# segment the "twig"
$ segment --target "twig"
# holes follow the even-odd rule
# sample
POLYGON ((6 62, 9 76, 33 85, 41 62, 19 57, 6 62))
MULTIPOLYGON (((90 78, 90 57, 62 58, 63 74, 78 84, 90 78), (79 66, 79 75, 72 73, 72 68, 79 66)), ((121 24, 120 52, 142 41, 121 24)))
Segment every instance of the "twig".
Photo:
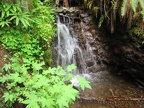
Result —
POLYGON ((115 99, 115 96, 112 90, 113 89, 109 89, 112 95, 115 108, 117 108, 117 103, 115 99))

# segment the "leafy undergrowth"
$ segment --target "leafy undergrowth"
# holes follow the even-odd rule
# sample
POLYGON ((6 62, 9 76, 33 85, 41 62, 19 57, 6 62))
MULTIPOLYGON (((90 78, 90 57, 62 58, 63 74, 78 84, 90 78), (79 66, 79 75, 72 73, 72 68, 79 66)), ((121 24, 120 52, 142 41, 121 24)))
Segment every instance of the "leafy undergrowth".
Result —
MULTIPOLYGON (((21 7, 14 5, 6 3, 5 2, 1 4, 2 9, 6 9, 9 14, 2 10, 3 23, 0 23, 1 28, 0 35, 0 39, 4 48, 10 52, 11 57, 6 55, 5 55, 4 59, 9 61, 9 63, 5 63, 0 72, 1 76, 0 77, 0 83, 2 87, 3 95, 3 100, 0 104, 0 107, 5 108, 3 107, 12 108, 14 103, 18 102, 26 105, 26 108, 60 108, 69 107, 69 104, 75 101, 75 99, 79 97, 79 91, 73 88, 71 81, 73 77, 72 71, 76 69, 76 66, 72 64, 68 66, 66 71, 61 66, 52 67, 52 53, 50 48, 51 46, 52 39, 55 33, 55 28, 53 25, 54 21, 54 16, 50 5, 44 5, 38 1, 33 3, 35 8, 26 13, 22 12, 21 7), (13 12, 21 13, 17 17, 13 12), (15 26, 10 27, 14 24, 15 26), (6 21, 7 19, 8 23, 6 21)), ((92 89, 88 81, 81 77, 77 77, 80 86, 83 91, 86 87, 92 89)))
MULTIPOLYGON (((69 107, 69 104, 75 101, 75 99, 79 97, 79 91, 78 91, 72 87, 74 86, 70 83, 66 84, 65 82, 70 82, 71 79, 72 81, 73 76, 72 71, 76 69, 76 66, 72 64, 68 66, 66 71, 61 68, 60 66, 52 68, 50 66, 47 70, 42 67, 45 65, 44 62, 39 62, 41 63, 35 62, 30 62, 26 59, 22 60, 25 62, 21 63, 16 59, 15 58, 11 58, 11 63, 7 64, 4 65, 3 70, 7 73, 1 77, 0 81, 7 89, 8 90, 4 92, 4 102, 8 104, 9 107, 12 107, 13 103, 17 101, 19 102, 27 105, 27 108, 60 108, 69 107), (31 66, 31 67, 28 66, 32 65, 31 66)), ((82 89, 83 91, 85 87, 87 88, 91 88, 88 81, 81 77, 78 77, 79 85, 82 89)))

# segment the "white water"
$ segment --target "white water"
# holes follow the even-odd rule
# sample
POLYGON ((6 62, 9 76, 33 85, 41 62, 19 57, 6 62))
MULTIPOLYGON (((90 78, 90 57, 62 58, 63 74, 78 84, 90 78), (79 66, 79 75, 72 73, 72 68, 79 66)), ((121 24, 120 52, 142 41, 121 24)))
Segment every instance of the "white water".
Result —
MULTIPOLYGON (((82 51, 79 46, 78 44, 78 40, 70 33, 69 29, 66 25, 61 23, 59 18, 58 16, 57 23, 57 29, 58 27, 57 33, 58 39, 58 43, 57 47, 58 53, 57 65, 60 65, 65 69, 67 65, 72 64, 74 64, 78 66, 79 67, 81 67, 81 69, 78 69, 79 72, 82 73, 80 72, 85 73, 86 71, 86 65, 84 63, 82 52, 82 51)), ((65 19, 64 17, 63 19, 65 19)))
POLYGON ((83 30, 81 31, 83 35, 83 38, 85 38, 86 42, 85 48, 81 48, 79 45, 78 39, 78 35, 76 34, 74 30, 71 26, 72 23, 73 25, 73 20, 71 20, 67 15, 66 17, 64 16, 60 19, 63 21, 60 21, 59 15, 57 18, 57 35, 58 39, 57 50, 58 55, 57 60, 57 65, 59 65, 66 69, 66 66, 70 64, 74 64, 78 67, 74 74, 79 75, 83 75, 85 77, 89 77, 88 73, 87 61, 92 61, 96 67, 96 63, 92 49, 89 43, 87 38, 84 36, 88 33, 83 30))

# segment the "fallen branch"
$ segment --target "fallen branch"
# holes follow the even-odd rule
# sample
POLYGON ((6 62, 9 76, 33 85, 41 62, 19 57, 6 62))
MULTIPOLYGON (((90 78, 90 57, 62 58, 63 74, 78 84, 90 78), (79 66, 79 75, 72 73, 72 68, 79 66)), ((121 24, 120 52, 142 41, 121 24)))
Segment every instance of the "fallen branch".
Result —
POLYGON ((77 100, 82 101, 113 101, 113 98, 115 98, 115 101, 139 101, 144 102, 144 97, 140 98, 132 97, 120 97, 117 96, 113 97, 103 98, 89 97, 81 97, 77 100))
POLYGON ((111 88, 110 91, 112 95, 115 108, 117 108, 117 103, 115 99, 115 96, 111 88))

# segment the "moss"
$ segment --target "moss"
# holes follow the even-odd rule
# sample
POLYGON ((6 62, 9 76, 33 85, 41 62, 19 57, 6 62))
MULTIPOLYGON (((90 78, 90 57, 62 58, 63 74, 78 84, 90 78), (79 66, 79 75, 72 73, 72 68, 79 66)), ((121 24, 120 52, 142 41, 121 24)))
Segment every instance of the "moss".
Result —
POLYGON ((128 31, 130 37, 137 43, 143 44, 144 42, 144 30, 142 28, 141 30, 139 26, 135 26, 137 27, 134 27, 128 31))
POLYGON ((53 65, 52 52, 51 48, 50 50, 49 48, 48 50, 44 52, 44 60, 47 66, 48 66, 52 67, 53 65))

